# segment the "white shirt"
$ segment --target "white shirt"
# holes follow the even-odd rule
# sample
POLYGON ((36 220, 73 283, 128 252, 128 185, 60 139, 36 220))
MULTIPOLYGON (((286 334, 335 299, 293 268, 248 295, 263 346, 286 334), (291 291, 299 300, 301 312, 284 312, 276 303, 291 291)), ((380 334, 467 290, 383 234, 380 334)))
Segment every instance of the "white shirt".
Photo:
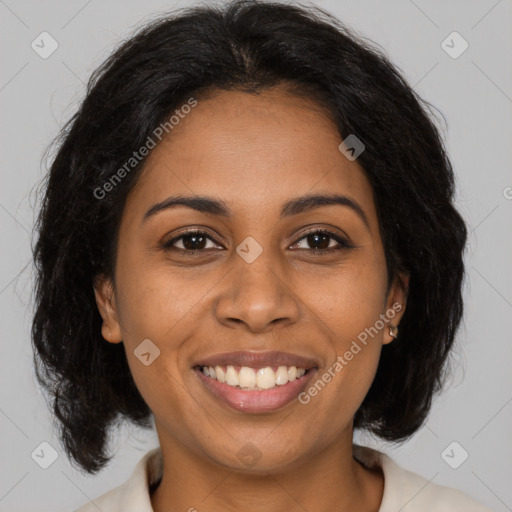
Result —
MULTIPOLYGON (((458 490, 430 482, 422 476, 404 469, 396 464, 390 457, 385 454, 373 449, 353 444, 353 454, 356 459, 369 469, 380 465, 384 476, 384 489, 382 501, 378 512, 493 512, 489 509, 458 490)), ((161 450, 158 446, 140 459, 128 480, 123 484, 105 493, 92 502, 87 503, 74 512, 139 512, 154 512, 151 505, 149 487, 160 481, 163 473, 163 459, 161 450)))

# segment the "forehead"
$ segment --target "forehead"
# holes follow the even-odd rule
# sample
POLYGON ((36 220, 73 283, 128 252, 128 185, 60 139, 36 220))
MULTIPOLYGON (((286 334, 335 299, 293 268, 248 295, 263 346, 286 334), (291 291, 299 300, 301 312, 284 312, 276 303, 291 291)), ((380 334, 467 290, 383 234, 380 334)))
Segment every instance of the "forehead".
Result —
POLYGON ((339 193, 352 197, 360 203, 365 203, 370 217, 374 214, 371 186, 357 161, 349 161, 338 149, 341 139, 335 124, 315 102, 288 93, 283 89, 279 87, 253 94, 239 91, 221 91, 202 99, 198 97, 196 106, 182 116, 172 130, 150 154, 140 178, 129 199, 135 209, 161 201, 172 194, 220 196, 234 210, 242 214, 273 210, 277 213, 286 199, 308 193, 339 193))

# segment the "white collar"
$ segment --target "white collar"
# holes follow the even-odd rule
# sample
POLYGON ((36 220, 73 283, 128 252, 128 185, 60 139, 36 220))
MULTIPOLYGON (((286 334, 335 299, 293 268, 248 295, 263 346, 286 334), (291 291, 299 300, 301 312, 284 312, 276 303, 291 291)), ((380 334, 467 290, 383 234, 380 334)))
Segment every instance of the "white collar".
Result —
MULTIPOLYGON (((491 510, 470 498, 458 490, 436 484, 415 473, 409 471, 399 466, 387 455, 374 449, 355 444, 353 444, 353 456, 367 468, 381 467, 384 477, 384 490, 381 505, 378 512, 431 512, 435 510, 455 512, 492 512, 491 510)), ((161 448, 157 447, 146 453, 138 462, 128 480, 124 483, 83 506, 74 512, 96 512, 100 510, 104 512, 154 512, 151 505, 150 492, 150 487, 160 481, 163 473, 163 459, 161 448)))

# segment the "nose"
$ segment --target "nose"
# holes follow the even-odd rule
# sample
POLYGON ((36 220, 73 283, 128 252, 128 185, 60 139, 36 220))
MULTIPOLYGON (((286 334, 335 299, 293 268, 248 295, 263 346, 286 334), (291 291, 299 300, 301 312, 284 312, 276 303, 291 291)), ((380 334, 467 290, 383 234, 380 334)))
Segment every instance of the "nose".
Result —
POLYGON ((220 292, 215 304, 217 318, 220 323, 232 328, 245 328, 252 332, 267 332, 279 324, 284 326, 297 322, 300 316, 299 298, 293 293, 293 284, 284 275, 281 267, 271 261, 272 255, 264 251, 255 261, 248 263, 235 254, 231 272, 226 276, 225 285, 220 292))

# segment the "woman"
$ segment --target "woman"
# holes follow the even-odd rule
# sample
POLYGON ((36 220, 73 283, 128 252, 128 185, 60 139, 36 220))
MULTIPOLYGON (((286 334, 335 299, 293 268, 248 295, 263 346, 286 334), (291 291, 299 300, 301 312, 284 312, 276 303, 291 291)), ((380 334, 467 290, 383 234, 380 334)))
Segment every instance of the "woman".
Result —
POLYGON ((419 99, 383 54, 321 10, 243 0, 221 8, 197 7, 153 22, 121 46, 92 76, 84 103, 66 127, 46 184, 34 254, 38 273, 33 338, 38 379, 51 395, 68 458, 92 475, 106 465, 108 432, 119 418, 150 428, 154 419, 160 446, 143 457, 126 483, 82 507, 79 511, 264 510, 417 511, 489 510, 456 490, 437 485, 401 468, 380 452, 353 443, 353 429, 365 430, 389 441, 405 440, 420 428, 441 385, 445 366, 463 311, 461 295, 466 227, 453 205, 453 173, 438 132, 419 99))

